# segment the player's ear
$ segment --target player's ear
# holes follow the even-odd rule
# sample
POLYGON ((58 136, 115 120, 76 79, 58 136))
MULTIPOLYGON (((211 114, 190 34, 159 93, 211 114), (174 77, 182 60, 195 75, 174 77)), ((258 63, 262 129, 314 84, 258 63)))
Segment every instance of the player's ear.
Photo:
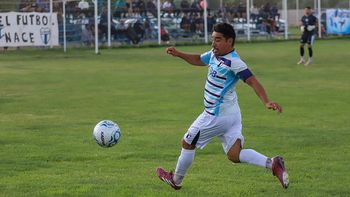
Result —
POLYGON ((226 42, 229 42, 229 44, 233 45, 233 38, 226 38, 226 42))

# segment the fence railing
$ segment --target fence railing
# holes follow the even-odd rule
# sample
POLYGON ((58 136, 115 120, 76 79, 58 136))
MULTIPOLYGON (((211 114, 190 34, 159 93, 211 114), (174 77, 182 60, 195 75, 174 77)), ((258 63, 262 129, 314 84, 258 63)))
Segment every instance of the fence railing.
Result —
MULTIPOLYGON (((64 48, 72 46, 95 47, 97 52, 99 46, 139 45, 148 44, 195 43, 208 42, 213 27, 216 23, 223 22, 231 23, 235 28, 238 40, 258 40, 296 38, 301 35, 297 26, 298 20, 303 14, 301 9, 287 7, 287 0, 276 0, 274 4, 262 3, 258 1, 248 0, 243 3, 232 3, 222 1, 218 4, 214 2, 203 0, 193 0, 192 2, 185 0, 174 2, 170 0, 161 1, 143 0, 132 1, 118 0, 114 1, 106 0, 89 1, 85 0, 25 0, 19 0, 15 1, 0 1, 0 13, 9 11, 26 12, 50 12, 57 13, 59 36, 59 44, 64 48)), ((315 15, 320 18, 320 34, 325 31, 321 28, 325 27, 325 9, 321 9, 322 1, 309 1, 316 4, 315 15)))

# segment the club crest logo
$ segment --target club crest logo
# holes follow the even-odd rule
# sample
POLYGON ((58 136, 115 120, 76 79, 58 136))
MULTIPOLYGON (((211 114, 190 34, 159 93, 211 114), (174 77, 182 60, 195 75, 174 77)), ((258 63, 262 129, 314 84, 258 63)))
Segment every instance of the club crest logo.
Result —
POLYGON ((46 45, 48 45, 51 38, 51 32, 50 28, 46 28, 48 27, 44 28, 41 28, 40 31, 41 38, 42 42, 46 45))
POLYGON ((0 41, 5 35, 5 33, 3 31, 4 28, 2 24, 0 24, 0 41))

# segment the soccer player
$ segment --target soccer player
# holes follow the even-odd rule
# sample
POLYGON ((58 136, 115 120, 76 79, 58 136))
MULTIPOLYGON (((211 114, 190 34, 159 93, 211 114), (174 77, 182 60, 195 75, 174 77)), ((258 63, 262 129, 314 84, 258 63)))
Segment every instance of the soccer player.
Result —
POLYGON ((167 48, 166 52, 172 56, 181 58, 190 64, 197 66, 208 66, 208 72, 204 90, 204 111, 193 123, 185 134, 182 140, 182 150, 176 166, 175 173, 166 171, 162 168, 157 168, 156 172, 158 177, 173 188, 177 190, 181 188, 183 179, 193 160, 195 155, 195 148, 203 148, 215 137, 219 137, 222 143, 223 148, 229 160, 235 163, 246 163, 273 170, 272 174, 277 177, 284 188, 288 187, 289 181, 282 157, 278 156, 270 158, 252 149, 243 149, 244 139, 242 132, 241 114, 237 99, 235 88, 237 82, 240 79, 253 88, 260 99, 266 108, 282 112, 282 107, 277 103, 269 99, 263 87, 244 62, 240 58, 234 47, 236 35, 234 29, 230 24, 225 23, 221 23, 214 26, 214 31, 212 34, 212 49, 200 55, 181 52, 174 47, 167 48))
POLYGON ((311 11, 312 11, 310 7, 306 7, 304 10, 304 15, 301 19, 301 23, 300 26, 302 33, 301 39, 300 42, 300 59, 298 63, 296 64, 306 64, 304 65, 306 66, 311 64, 312 63, 312 59, 313 53, 312 46, 314 42, 315 36, 315 30, 317 26, 317 19, 314 15, 313 16, 311 11), (305 63, 304 54, 304 46, 306 42, 308 45, 309 58, 307 62, 305 63))

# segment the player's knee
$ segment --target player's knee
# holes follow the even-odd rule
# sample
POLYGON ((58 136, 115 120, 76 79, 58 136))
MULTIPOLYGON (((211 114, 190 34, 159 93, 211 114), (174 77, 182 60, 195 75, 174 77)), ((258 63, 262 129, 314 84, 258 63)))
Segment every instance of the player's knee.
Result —
POLYGON ((227 158, 234 163, 240 163, 239 156, 239 154, 235 154, 233 155, 227 155, 227 158))
POLYGON ((182 140, 182 148, 189 150, 194 150, 195 149, 195 145, 189 144, 184 140, 182 140))

